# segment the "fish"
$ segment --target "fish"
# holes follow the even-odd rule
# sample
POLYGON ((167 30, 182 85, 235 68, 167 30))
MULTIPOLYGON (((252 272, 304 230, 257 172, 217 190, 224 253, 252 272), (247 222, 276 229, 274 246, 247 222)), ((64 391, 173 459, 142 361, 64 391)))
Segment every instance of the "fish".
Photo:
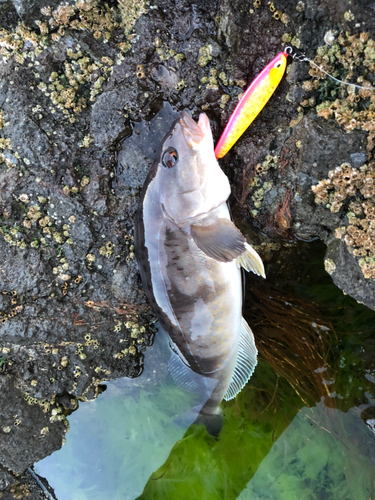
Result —
POLYGON ((184 389, 200 395, 203 401, 199 413, 206 416, 215 415, 222 400, 231 400, 242 389, 251 376, 257 363, 257 353, 253 333, 242 315, 242 284, 241 267, 265 278, 262 260, 231 220, 227 202, 231 189, 228 179, 215 158, 212 133, 207 114, 200 114, 198 123, 184 110, 163 140, 159 151, 143 185, 135 222, 135 251, 145 292, 163 328, 168 335, 172 354, 168 367, 175 382, 184 389))
POLYGON ((280 82, 285 72, 288 54, 285 52, 281 52, 271 61, 253 81, 244 93, 232 114, 215 148, 215 156, 219 159, 224 157, 258 115, 273 94, 280 82))

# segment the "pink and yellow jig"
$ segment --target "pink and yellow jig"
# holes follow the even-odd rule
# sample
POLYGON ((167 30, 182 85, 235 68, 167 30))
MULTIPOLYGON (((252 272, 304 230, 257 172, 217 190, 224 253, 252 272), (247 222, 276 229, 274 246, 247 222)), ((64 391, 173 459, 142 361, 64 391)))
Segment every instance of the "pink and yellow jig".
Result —
POLYGON ((215 154, 216 158, 221 158, 227 153, 248 127, 264 107, 274 92, 281 80, 285 71, 287 60, 287 53, 281 52, 269 63, 250 85, 240 100, 230 118, 215 148, 215 154))

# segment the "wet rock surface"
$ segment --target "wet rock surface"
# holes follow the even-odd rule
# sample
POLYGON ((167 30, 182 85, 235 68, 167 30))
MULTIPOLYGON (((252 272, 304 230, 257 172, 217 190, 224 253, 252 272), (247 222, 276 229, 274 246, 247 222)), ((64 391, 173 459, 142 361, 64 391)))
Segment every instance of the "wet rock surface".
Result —
POLYGON ((22 474, 15 475, 9 472, 0 471, 0 480, 2 496, 2 500, 12 500, 17 499, 30 498, 33 500, 55 500, 56 498, 53 491, 49 486, 45 479, 36 475, 32 469, 28 469, 22 474))
MULTIPOLYGON (((238 96, 263 68, 288 42, 298 46, 312 58, 329 30, 365 33, 374 38, 374 14, 366 2, 282 1, 277 3, 210 1, 195 4, 185 1, 160 1, 155 5, 127 2, 78 1, 59 8, 57 2, 0 2, 1 61, 0 66, 0 321, 0 376, 1 394, 0 487, 8 491, 16 474, 61 446, 67 429, 66 416, 81 402, 97 397, 101 381, 122 376, 136 377, 142 370, 142 352, 152 339, 154 316, 145 298, 134 257, 133 225, 139 192, 159 142, 178 112, 187 107, 196 119, 203 110, 209 115, 216 140, 238 101, 238 96)), ((364 277, 357 258, 350 253, 343 239, 335 238, 335 229, 347 223, 345 210, 334 212, 315 202, 311 187, 327 177, 329 172, 347 161, 356 169, 372 161, 372 151, 365 147, 369 131, 357 130, 347 133, 335 120, 318 116, 313 105, 301 108, 300 103, 312 97, 302 84, 310 79, 308 63, 295 61, 271 100, 256 121, 221 163, 232 184, 232 213, 246 235, 255 227, 277 242, 319 238, 328 245, 326 263, 334 281, 344 292, 375 309, 375 281, 364 277)), ((267 261, 269 249, 259 246, 267 261)))

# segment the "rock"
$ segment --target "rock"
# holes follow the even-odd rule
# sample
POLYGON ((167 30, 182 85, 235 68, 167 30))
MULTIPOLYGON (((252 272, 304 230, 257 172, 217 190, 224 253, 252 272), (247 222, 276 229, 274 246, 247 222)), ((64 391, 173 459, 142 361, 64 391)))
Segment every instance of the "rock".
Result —
POLYGON ((359 302, 366 305, 372 309, 375 309, 375 285, 374 280, 366 280, 354 256, 347 251, 347 247, 344 241, 335 239, 328 244, 325 259, 326 262, 329 258, 335 265, 335 270, 331 274, 333 280, 336 285, 347 294, 351 296, 359 302), (350 273, 347 272, 350 268, 350 273))
MULTIPOLYGON (((11 475, 11 480, 7 486, 1 487, 1 481, 0 486, 2 494, 2 500, 12 500, 22 498, 28 498, 31 500, 44 500, 47 498, 50 500, 55 500, 56 498, 54 492, 45 479, 38 476, 33 470, 29 468, 23 474, 11 475)), ((0 478, 2 474, 0 469, 0 478)))
MULTIPOLYGON (((295 197, 291 203, 291 209, 294 214, 294 229, 299 238, 308 239, 318 236, 326 243, 331 239, 334 231, 340 224, 341 214, 331 212, 321 205, 317 205, 314 201, 314 195, 311 189, 311 185, 317 185, 319 181, 327 177, 329 171, 334 169, 343 163, 350 162, 352 154, 363 155, 365 134, 358 131, 348 134, 340 129, 334 124, 320 118, 312 111, 296 126, 289 142, 294 144, 300 141, 301 145, 298 154, 298 158, 293 165, 294 175, 297 173, 298 178, 294 177, 293 182, 296 187, 295 197)), ((292 175, 288 169, 285 173, 287 178, 292 175)))
MULTIPOLYGON (((210 0, 199 6, 184 0, 159 2, 157 8, 142 2, 109 2, 102 17, 102 2, 78 2, 73 5, 44 0, 0 2, 0 293, 1 301, 0 320, 1 406, 0 429, 2 445, 0 479, 3 490, 15 484, 14 472, 22 472, 34 462, 61 446, 66 429, 63 415, 75 408, 78 400, 90 400, 98 395, 102 381, 122 376, 136 377, 143 369, 142 353, 153 337, 155 316, 145 298, 134 258, 133 227, 139 193, 159 143, 178 113, 187 108, 196 119, 203 110, 209 115, 216 141, 245 87, 288 42, 313 57, 317 47, 324 43, 324 36, 330 29, 356 30, 356 22, 364 22, 360 29, 373 36, 373 13, 363 8, 364 2, 355 0, 350 7, 356 21, 345 20, 343 7, 320 0, 305 0, 303 10, 288 0, 280 3, 279 19, 265 1, 258 9, 251 3, 210 0)), ((295 61, 289 76, 282 81, 266 108, 221 163, 232 184, 234 217, 240 218, 245 235, 254 226, 273 238, 320 238, 328 245, 326 262, 337 286, 374 309, 373 281, 364 278, 357 258, 350 254, 342 240, 335 240, 335 230, 347 222, 345 212, 335 212, 315 203, 312 188, 344 161, 358 169, 373 158, 365 147, 369 131, 359 129, 347 134, 332 117, 318 117, 314 107, 338 89, 322 79, 312 101, 302 84, 310 77, 308 64, 295 61)))
POLYGON ((124 111, 125 105, 128 100, 126 89, 109 91, 98 97, 92 108, 91 121, 91 130, 94 140, 94 144, 101 148, 105 148, 114 143, 126 135, 131 134, 131 128, 125 122, 124 111))
POLYGON ((43 458, 62 446, 62 438, 67 430, 67 422, 63 414, 55 404, 45 401, 34 401, 30 396, 26 401, 24 392, 15 386, 15 380, 11 375, 3 374, 0 379, 1 389, 0 393, 2 410, 0 431, 2 436, 0 447, 0 457, 1 465, 17 473, 22 473, 30 464, 43 458), (19 441, 23 443, 22 454, 18 446, 19 441))

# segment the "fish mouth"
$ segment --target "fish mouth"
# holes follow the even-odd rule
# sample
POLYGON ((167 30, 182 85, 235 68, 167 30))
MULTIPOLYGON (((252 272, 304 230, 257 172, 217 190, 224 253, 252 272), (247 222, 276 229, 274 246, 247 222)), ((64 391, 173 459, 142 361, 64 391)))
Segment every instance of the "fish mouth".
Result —
POLYGON ((186 111, 183 111, 180 118, 179 123, 180 123, 185 140, 188 146, 192 149, 201 143, 205 136, 204 132, 197 122, 196 123, 186 111))

